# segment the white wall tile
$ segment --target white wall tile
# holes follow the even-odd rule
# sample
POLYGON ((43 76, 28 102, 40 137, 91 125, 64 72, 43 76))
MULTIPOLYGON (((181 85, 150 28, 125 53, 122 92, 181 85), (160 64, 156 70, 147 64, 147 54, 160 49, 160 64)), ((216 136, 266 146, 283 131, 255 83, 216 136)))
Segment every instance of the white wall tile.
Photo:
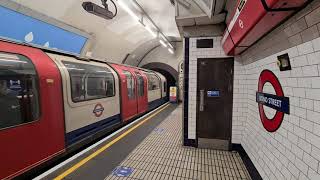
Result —
POLYGON ((304 153, 303 157, 303 161, 311 168, 316 171, 318 168, 318 166, 319 162, 314 158, 307 153, 304 153))
POLYGON ((320 52, 315 52, 307 55, 308 63, 311 65, 315 64, 319 64, 320 62, 320 52))
POLYGON ((320 51, 320 38, 318 38, 313 40, 312 39, 312 43, 313 45, 314 51, 320 51))
POLYGON ((306 66, 302 67, 303 76, 310 77, 320 76, 319 75, 318 67, 317 65, 313 65, 311 66, 306 66))
POLYGON ((309 42, 304 43, 297 46, 299 55, 303 55, 311 53, 314 51, 313 48, 312 42, 309 41, 309 42))

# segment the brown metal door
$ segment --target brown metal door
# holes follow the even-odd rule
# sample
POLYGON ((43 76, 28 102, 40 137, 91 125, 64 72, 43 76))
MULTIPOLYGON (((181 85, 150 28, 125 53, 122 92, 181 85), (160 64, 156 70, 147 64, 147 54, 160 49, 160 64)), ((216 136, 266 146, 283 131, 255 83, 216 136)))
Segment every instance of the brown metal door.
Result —
POLYGON ((231 137, 232 106, 233 101, 233 58, 225 58, 223 59, 198 59, 197 100, 197 129, 198 143, 199 147, 219 149, 229 149, 230 145, 231 137))

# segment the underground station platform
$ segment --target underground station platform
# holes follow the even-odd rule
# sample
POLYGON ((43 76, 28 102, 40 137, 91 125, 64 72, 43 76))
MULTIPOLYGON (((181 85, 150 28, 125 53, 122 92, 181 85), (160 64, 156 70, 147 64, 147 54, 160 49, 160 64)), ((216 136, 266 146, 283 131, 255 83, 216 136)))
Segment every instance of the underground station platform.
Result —
POLYGON ((167 103, 157 109, 121 131, 78 157, 67 163, 63 163, 42 174, 34 179, 75 179, 79 180, 94 179, 160 179, 194 179, 213 180, 242 179, 247 180, 251 179, 249 174, 238 152, 234 151, 227 151, 186 147, 182 145, 182 123, 181 119, 182 113, 182 105, 172 104, 167 103))
POLYGON ((320 180, 320 0, 79 0, 0 0, 0 180, 103 180, 108 179, 179 180, 320 180))

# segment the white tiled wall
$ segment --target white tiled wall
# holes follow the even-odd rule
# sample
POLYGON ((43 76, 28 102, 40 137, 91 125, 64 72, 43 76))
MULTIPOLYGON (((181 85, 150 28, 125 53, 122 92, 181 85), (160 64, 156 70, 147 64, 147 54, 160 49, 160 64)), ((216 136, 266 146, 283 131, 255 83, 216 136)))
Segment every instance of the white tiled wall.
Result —
MULTIPOLYGON (((241 143, 257 169, 263 178, 272 180, 293 179, 320 180, 320 61, 320 0, 315 0, 294 16, 259 41, 241 55, 235 57, 234 66, 234 86, 233 103, 232 136, 232 143, 241 143), (280 128, 275 132, 271 133, 266 131, 261 122, 256 101, 256 93, 258 86, 258 78, 262 70, 268 69, 274 72, 279 79, 285 95, 290 98, 290 115, 286 114, 280 128), (280 72, 276 62, 278 56, 288 52, 291 62, 292 70, 288 71, 280 72), (299 37, 297 40, 293 41, 293 37, 299 37), (315 31, 309 31, 310 28, 315 31)), ((196 138, 196 109, 197 58, 225 57, 219 43, 220 37, 216 37, 214 42, 215 46, 211 49, 196 49, 196 38, 190 38, 190 58, 189 103, 188 136, 190 140, 196 138)), ((268 117, 274 115, 275 110, 268 108, 264 108, 268 117)), ((264 86, 264 92, 274 93, 270 86, 264 86)))
MULTIPOLYGON (((223 49, 222 49, 220 41, 221 41, 221 37, 207 37, 205 38, 190 38, 190 42, 189 46, 190 50, 189 59, 189 104, 188 109, 189 107, 188 122, 188 139, 196 139, 196 103, 197 91, 196 93, 197 87, 197 58, 219 58, 228 57, 224 53, 223 49), (207 38, 213 38, 213 48, 209 48, 197 49, 196 44, 197 39, 205 39, 207 38)), ((234 119, 236 119, 236 122, 233 122, 233 142, 238 142, 241 138, 241 134, 245 120, 245 114, 240 110, 245 109, 244 105, 239 105, 235 108, 234 115, 234 119)), ((246 99, 237 93, 242 93, 241 85, 238 81, 235 84, 236 92, 236 101, 243 101, 246 99)), ((236 66, 237 68, 235 70, 241 71, 242 66, 236 66)))
MULTIPOLYGON (((232 136, 232 143, 241 143, 261 175, 265 179, 309 179, 320 180, 320 168, 319 164, 320 160, 320 37, 313 40, 277 53, 249 64, 240 57, 235 57, 234 68, 234 86, 233 103, 232 136), (259 116, 258 109, 258 105, 255 101, 259 75, 263 69, 268 69, 274 72, 279 79, 284 91, 285 95, 290 98, 290 115, 286 115, 280 128, 275 133, 269 133, 264 129, 259 116), (288 71, 280 72, 276 62, 278 56, 287 52, 291 60, 292 71, 288 71)), ((197 76, 197 58, 203 58, 226 57, 221 48, 219 42, 220 37, 215 37, 215 41, 216 45, 210 49, 196 49, 196 38, 190 38, 189 89, 189 94, 188 139, 196 139, 196 98, 197 76)), ((266 112, 272 116, 275 112, 271 109, 266 109, 266 112)), ((271 92, 274 90, 267 86, 263 92, 271 92)))
POLYGON ((320 38, 318 38, 272 55, 249 64, 237 57, 235 59, 235 93, 233 113, 240 116, 234 116, 233 123, 241 124, 244 129, 238 128, 237 137, 253 162, 261 175, 264 179, 320 179, 320 168, 319 164, 320 160, 320 43, 320 38), (257 90, 258 78, 260 73, 263 69, 267 69, 271 70, 277 75, 285 93, 290 99, 290 115, 286 115, 281 126, 276 132, 272 133, 267 132, 263 127, 258 112, 258 105, 255 100, 255 95, 257 90), (281 72, 276 64, 277 56, 288 52, 293 70, 281 72), (247 65, 241 65, 242 62, 247 65))

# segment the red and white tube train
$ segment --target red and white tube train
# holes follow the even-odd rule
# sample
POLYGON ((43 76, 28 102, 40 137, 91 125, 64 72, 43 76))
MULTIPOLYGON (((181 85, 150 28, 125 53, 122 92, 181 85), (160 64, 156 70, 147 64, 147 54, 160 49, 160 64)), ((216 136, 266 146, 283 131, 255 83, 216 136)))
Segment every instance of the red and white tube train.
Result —
POLYGON ((46 51, 36 48, 4 41, 0 41, 0 145, 0 179, 9 179, 17 176, 43 163, 58 157, 82 145, 87 144, 94 139, 146 112, 166 102, 166 78, 158 73, 138 68, 122 65, 93 60, 82 60, 75 57, 46 51))

